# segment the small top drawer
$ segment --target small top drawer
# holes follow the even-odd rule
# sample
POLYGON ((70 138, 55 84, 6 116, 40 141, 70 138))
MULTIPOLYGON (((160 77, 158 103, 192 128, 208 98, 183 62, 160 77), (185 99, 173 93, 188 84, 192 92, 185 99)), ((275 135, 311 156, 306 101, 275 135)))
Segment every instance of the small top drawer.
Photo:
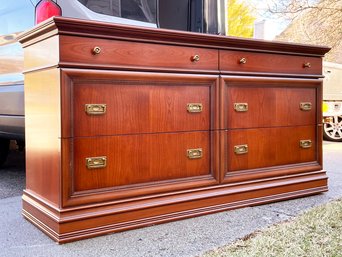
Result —
POLYGON ((222 50, 220 53, 219 66, 221 71, 225 72, 254 73, 270 73, 291 74, 322 75, 322 62, 321 58, 317 57, 295 56, 291 55, 287 55, 264 53, 258 53, 243 51, 237 51, 222 50))
POLYGON ((75 63, 83 65, 111 66, 122 67, 131 69, 138 68, 159 69, 164 68, 169 70, 173 69, 182 70, 180 69, 191 70, 218 70, 218 50, 192 47, 175 46, 159 44, 135 42, 104 39, 89 38, 70 36, 61 36, 60 41, 60 62, 75 63))

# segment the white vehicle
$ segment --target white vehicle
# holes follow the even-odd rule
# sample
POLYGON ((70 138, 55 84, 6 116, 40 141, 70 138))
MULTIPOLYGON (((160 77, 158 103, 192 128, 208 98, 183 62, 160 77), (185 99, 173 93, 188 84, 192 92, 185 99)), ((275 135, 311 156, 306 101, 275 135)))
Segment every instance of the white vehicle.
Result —
POLYGON ((158 0, 16 0, 12 1, 0 0, 0 166, 5 162, 9 151, 10 140, 15 140, 20 148, 18 149, 23 149, 25 137, 24 132, 25 127, 24 116, 24 99, 23 64, 23 51, 16 39, 21 32, 53 16, 59 16, 116 23, 127 24, 137 26, 157 27, 157 6, 158 0))
POLYGON ((323 136, 326 140, 338 142, 342 142, 342 64, 331 63, 329 62, 324 62, 323 67, 324 74, 325 76, 323 84, 323 136))
POLYGON ((5 162, 9 150, 10 140, 16 140, 19 149, 23 149, 25 137, 24 132, 25 127, 24 120, 24 99, 23 64, 23 51, 16 39, 21 32, 53 16, 58 16, 115 23, 126 24, 133 26, 156 27, 215 34, 225 34, 226 9, 225 0, 104 0, 16 0, 12 1, 0 0, 0 166, 5 162))

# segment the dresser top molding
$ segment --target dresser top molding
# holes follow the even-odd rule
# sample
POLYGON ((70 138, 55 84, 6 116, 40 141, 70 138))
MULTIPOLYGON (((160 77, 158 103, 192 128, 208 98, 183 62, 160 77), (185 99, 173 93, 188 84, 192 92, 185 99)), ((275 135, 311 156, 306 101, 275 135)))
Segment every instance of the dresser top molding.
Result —
POLYGON ((330 47, 270 41, 224 36, 208 34, 188 32, 155 28, 151 28, 118 24, 61 17, 53 17, 37 25, 31 29, 21 34, 18 38, 20 42, 25 47, 55 35, 69 35, 87 37, 113 39, 125 40, 141 42, 159 43, 175 45, 192 46, 220 49, 240 50, 269 53, 274 53, 311 56, 323 57, 330 49, 330 47))

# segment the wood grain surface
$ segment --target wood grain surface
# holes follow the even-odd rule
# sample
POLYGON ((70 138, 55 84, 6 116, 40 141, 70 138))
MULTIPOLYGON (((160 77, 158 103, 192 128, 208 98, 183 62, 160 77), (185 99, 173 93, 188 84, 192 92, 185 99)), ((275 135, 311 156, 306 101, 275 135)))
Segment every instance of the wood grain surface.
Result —
POLYGON ((211 106, 210 101, 210 85, 204 86, 196 85, 196 83, 189 84, 180 82, 176 83, 172 82, 152 81, 89 81, 85 80, 74 83, 74 89, 73 93, 74 97, 73 108, 74 137, 86 136, 145 133, 168 132, 198 130, 210 130, 210 125, 211 106), (102 115, 90 115, 85 112, 85 104, 106 104, 106 113, 102 115), (198 103, 202 105, 203 111, 196 113, 192 113, 187 110, 188 103, 198 103))
POLYGON ((23 215, 57 242, 62 243, 109 233, 226 210, 320 193, 327 190, 327 176, 322 167, 322 115, 321 111, 322 91, 322 57, 330 49, 326 47, 234 38, 214 35, 146 28, 58 17, 53 17, 19 36, 25 53, 26 163, 27 184, 23 197, 23 215), (106 113, 97 116, 85 113, 85 104, 106 104, 106 113), (107 166, 91 169, 86 164, 86 158, 105 157, 107 166), (189 103, 202 104, 203 112, 191 113, 186 109, 189 103), (248 112, 234 111, 234 103, 248 103, 248 112), (201 149, 202 157, 190 159, 187 152, 191 149, 201 149), (238 145, 248 145, 248 153, 236 154, 233 148, 238 145), (310 148, 300 148, 300 140, 311 140, 310 148), (306 111, 300 110, 300 103, 311 103, 312 108, 306 111), (100 53, 93 54, 94 47, 100 47, 100 53))
POLYGON ((214 130, 218 128, 219 96, 219 80, 217 75, 197 75, 139 72, 110 71, 71 69, 62 69, 62 76, 63 85, 62 90, 62 111, 63 115, 62 124, 62 138, 85 136, 124 134, 191 131, 214 130), (85 111, 85 104, 107 104, 107 112, 103 115, 88 115, 85 111), (202 104, 202 112, 192 113, 187 110, 188 103, 197 103, 202 104))
POLYGON ((60 137, 61 133, 60 92, 60 73, 58 69, 49 69, 27 74, 25 76, 25 126, 26 174, 26 189, 38 195, 43 199, 50 202, 56 206, 59 206, 61 197, 60 192, 60 171, 59 167, 61 155, 61 146, 60 137))
POLYGON ((270 127, 277 126, 288 126, 313 125, 319 122, 317 117, 318 113, 317 104, 318 91, 321 86, 321 81, 309 80, 291 79, 243 77, 232 76, 232 77, 227 76, 222 78, 221 99, 221 120, 220 122, 223 129, 270 127), (234 109, 234 103, 246 103, 248 106, 248 111, 244 112, 239 112, 234 109), (300 103, 311 103, 311 110, 301 110, 300 103))
POLYGON ((206 175, 210 175, 210 149, 209 145, 210 135, 208 132, 193 132, 191 133, 152 134, 142 135, 120 136, 90 138, 74 139, 74 176, 73 178, 75 191, 78 191, 135 184, 182 178, 192 177, 206 175), (107 167, 90 170, 86 168, 85 161, 86 157, 107 156, 107 167), (196 159, 189 159, 187 156, 187 150, 201 148, 203 151, 203 157, 196 159))
POLYGON ((63 45, 61 49, 61 62, 88 64, 97 64, 123 66, 148 67, 188 69, 213 70, 218 70, 218 50, 192 47, 177 46, 157 44, 143 43, 126 41, 114 40, 78 37, 72 36, 62 36, 59 43, 63 45), (101 52, 95 56, 92 52, 93 47, 101 47, 101 52), (200 60, 194 62, 192 58, 197 54, 200 60))
POLYGON ((272 73, 295 74, 322 74, 322 61, 320 57, 297 56, 275 54, 267 53, 268 54, 244 51, 235 51, 221 50, 219 54, 220 55, 219 62, 219 66, 223 73, 228 72, 237 71, 242 73, 245 72, 257 72, 272 73), (241 63, 240 61, 243 57, 245 59, 245 63, 241 63), (306 67, 303 65, 309 63, 311 67, 306 67))
POLYGON ((317 161, 316 134, 316 126, 298 126, 296 127, 283 127, 254 129, 240 129, 228 131, 227 140, 228 157, 227 160, 227 172, 231 171, 252 169, 297 163, 301 163, 317 161), (248 153, 244 154, 238 154, 234 153, 234 146, 248 144, 248 153), (300 140, 311 140, 312 144, 311 148, 304 149, 300 147, 300 140))

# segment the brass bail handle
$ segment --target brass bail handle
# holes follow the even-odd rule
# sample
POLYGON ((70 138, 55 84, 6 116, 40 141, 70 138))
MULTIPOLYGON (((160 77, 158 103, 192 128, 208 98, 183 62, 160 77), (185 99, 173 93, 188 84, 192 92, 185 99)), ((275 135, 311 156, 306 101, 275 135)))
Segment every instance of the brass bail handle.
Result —
POLYGON ((89 169, 96 169, 105 168, 107 165, 107 157, 105 156, 100 156, 98 157, 89 157, 85 159, 86 161, 86 167, 89 169))
POLYGON ((187 149, 187 157, 190 159, 198 159, 203 157, 203 149, 201 148, 198 148, 194 149, 187 149))
POLYGON ((89 115, 102 115, 106 113, 107 106, 105 105, 107 104, 85 104, 85 112, 89 115))
POLYGON ((248 110, 248 103, 234 103, 234 110, 238 112, 247 112, 248 110))
POLYGON ((311 148, 312 146, 312 140, 308 139, 306 140, 300 140, 300 147, 304 149, 311 148))
POLYGON ((248 152, 248 145, 246 144, 242 144, 244 145, 238 145, 234 146, 234 153, 238 155, 247 154, 248 152))
POLYGON ((310 102, 301 102, 300 105, 300 110, 305 111, 310 111, 312 108, 312 103, 310 102))
POLYGON ((202 112, 203 108, 203 107, 202 103, 188 103, 187 106, 187 111, 190 113, 198 113, 202 112))

